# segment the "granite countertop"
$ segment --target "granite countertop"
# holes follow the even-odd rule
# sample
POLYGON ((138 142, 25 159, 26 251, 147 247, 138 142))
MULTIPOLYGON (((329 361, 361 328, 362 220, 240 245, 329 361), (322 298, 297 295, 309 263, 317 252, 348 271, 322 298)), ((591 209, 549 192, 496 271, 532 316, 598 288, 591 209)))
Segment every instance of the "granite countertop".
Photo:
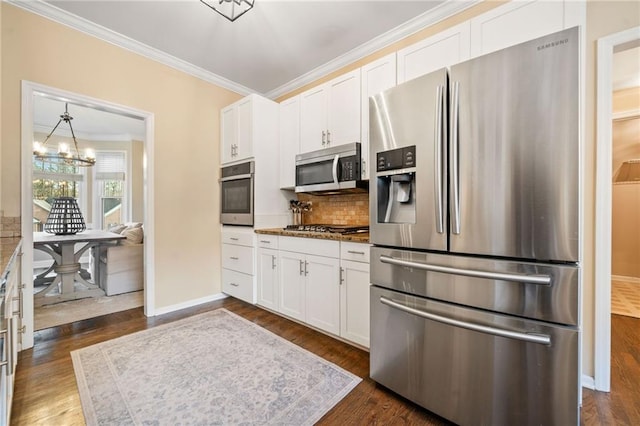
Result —
POLYGON ((286 230, 282 228, 269 228, 265 229, 255 229, 255 233, 262 234, 285 236, 331 240, 364 243, 369 243, 369 233, 344 234, 321 232, 297 231, 286 230))
POLYGON ((4 276, 6 271, 7 267, 15 254, 18 253, 16 249, 20 246, 21 242, 21 237, 4 237, 0 239, 0 276, 4 276))

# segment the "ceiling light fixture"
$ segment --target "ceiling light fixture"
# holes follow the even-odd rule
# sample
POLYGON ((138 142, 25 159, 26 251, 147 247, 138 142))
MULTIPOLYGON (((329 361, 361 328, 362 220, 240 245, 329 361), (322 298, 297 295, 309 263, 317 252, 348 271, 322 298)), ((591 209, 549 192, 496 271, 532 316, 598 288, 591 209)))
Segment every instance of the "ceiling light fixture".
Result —
POLYGON ((72 117, 68 112, 68 104, 65 102, 65 112, 59 117, 61 118, 42 143, 35 141, 33 147, 33 156, 37 159, 48 163, 70 165, 84 167, 93 166, 96 162, 94 150, 88 149, 85 152, 85 156, 81 156, 79 151, 77 141, 71 123, 72 117), (74 154, 67 143, 60 143, 57 152, 50 152, 46 145, 48 141, 58 127, 63 121, 69 125, 75 149, 74 154))
POLYGON ((234 21, 252 8, 255 0, 207 0, 209 1, 201 0, 200 1, 212 9, 232 22, 234 21))

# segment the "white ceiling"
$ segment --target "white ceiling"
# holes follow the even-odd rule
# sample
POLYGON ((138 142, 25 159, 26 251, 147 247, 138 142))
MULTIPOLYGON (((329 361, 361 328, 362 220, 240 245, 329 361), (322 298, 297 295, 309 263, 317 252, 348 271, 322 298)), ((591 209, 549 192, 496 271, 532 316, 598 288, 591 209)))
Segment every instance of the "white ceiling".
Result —
POLYGON ((121 0, 117 1, 93 0, 6 0, 13 4, 127 48, 178 67, 191 68, 191 73, 212 81, 243 94, 254 92, 275 98, 377 50, 428 25, 475 4, 478 0, 256 0, 253 8, 234 22, 229 21, 198 0, 142 1, 121 0))

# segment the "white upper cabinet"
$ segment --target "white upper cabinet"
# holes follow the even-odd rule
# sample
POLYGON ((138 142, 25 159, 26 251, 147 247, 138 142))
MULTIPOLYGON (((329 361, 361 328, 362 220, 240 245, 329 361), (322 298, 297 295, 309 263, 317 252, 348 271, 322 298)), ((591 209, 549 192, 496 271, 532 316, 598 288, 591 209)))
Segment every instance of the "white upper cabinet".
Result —
POLYGON ((584 19, 584 2, 536 0, 537 1, 524 1, 510 2, 487 12, 471 20, 471 55, 474 57, 489 53, 526 41, 581 24, 584 19))
MULTIPOLYGON (((259 137, 261 142, 266 139, 264 132, 269 132, 269 139, 271 139, 272 129, 276 129, 275 133, 277 137, 277 126, 273 126, 270 122, 275 115, 277 120, 277 113, 278 104, 270 100, 254 94, 246 97, 226 107, 221 110, 221 163, 225 164, 248 159, 254 156, 254 138, 259 137)), ((275 146, 276 141, 271 142, 275 146)))
POLYGON ((470 59, 470 23, 467 21, 398 51, 397 52, 397 80, 399 84, 434 71, 470 59))
POLYGON ((388 55, 366 65, 361 68, 361 107, 362 111, 361 118, 361 145, 362 167, 362 174, 361 178, 365 180, 369 179, 369 98, 374 95, 395 86, 396 84, 396 54, 395 52, 388 55))
POLYGON ((300 150, 300 96, 298 95, 280 103, 280 158, 281 162, 280 167, 280 189, 293 189, 295 186, 295 156, 300 150))
POLYGON ((331 146, 335 146, 360 141, 360 68, 334 79, 326 83, 308 90, 300 95, 300 152, 308 152, 331 146))

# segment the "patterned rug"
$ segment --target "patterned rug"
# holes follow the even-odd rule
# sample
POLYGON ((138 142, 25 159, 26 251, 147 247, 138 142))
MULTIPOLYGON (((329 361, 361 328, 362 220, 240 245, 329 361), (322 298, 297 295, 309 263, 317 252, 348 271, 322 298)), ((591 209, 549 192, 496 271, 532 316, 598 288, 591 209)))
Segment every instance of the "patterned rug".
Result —
POLYGON ((224 309, 212 311, 77 350, 71 353, 85 419, 88 425, 154 424, 161 425, 248 424, 313 425, 360 382, 360 378, 323 359, 224 309))
POLYGON ((612 313, 631 317, 640 318, 640 283, 632 283, 620 281, 612 281, 611 300, 611 309, 612 313))

